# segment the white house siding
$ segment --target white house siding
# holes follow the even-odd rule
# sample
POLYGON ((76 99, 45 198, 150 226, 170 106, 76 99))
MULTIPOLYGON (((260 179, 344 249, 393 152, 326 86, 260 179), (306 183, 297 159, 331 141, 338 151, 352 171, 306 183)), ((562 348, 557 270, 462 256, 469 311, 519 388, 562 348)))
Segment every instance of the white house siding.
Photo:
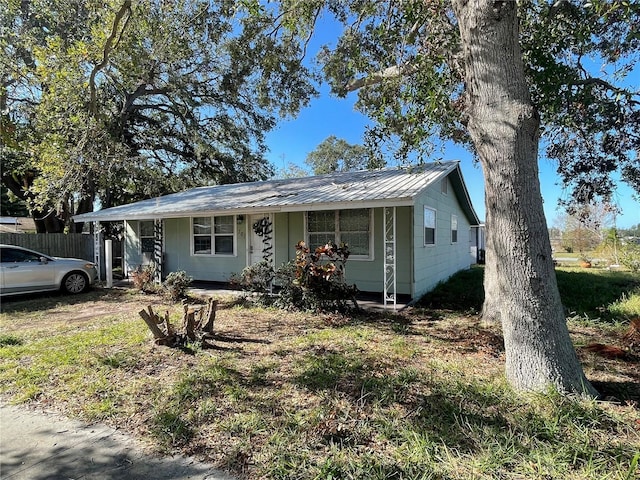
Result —
POLYGON ((434 185, 417 198, 414 210, 414 222, 415 228, 413 234, 415 279, 412 295, 414 299, 418 299, 425 293, 432 289, 440 282, 445 280, 458 271, 470 267, 471 261, 469 250, 469 221, 461 209, 451 184, 449 182, 448 193, 443 195, 439 184, 434 185), (424 245, 424 206, 436 209, 436 240, 435 245, 424 245), (458 237, 455 245, 451 241, 451 215, 456 215, 458 223, 458 237))

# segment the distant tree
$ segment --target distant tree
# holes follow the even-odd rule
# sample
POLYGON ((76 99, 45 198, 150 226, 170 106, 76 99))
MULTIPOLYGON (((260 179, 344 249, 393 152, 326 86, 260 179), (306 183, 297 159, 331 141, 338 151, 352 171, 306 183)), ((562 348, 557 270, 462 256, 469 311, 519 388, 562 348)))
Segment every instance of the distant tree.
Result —
POLYGON ((619 234, 621 237, 630 236, 636 237, 640 237, 640 224, 636 224, 626 229, 619 229, 619 234))
POLYGON ((595 255, 600 259, 604 259, 609 264, 620 265, 619 256, 619 251, 622 246, 619 234, 616 228, 612 227, 604 229, 601 242, 597 246, 595 250, 595 255))
POLYGON ((601 235, 599 231, 595 231, 590 229, 579 221, 577 221, 569 226, 567 230, 563 232, 562 239, 563 248, 568 252, 577 252, 584 256, 585 256, 597 247, 601 241, 601 235))
POLYGON ((280 169, 277 169, 273 177, 277 179, 300 178, 309 176, 310 172, 298 165, 291 162, 288 162, 286 166, 280 169))
POLYGON ((608 230, 614 229, 615 223, 616 207, 608 203, 599 203, 592 205, 584 205, 579 208, 574 209, 574 214, 563 214, 558 221, 562 224, 562 241, 564 248, 568 251, 578 252, 584 255, 588 254, 604 241, 608 230))
POLYGON ((384 160, 378 159, 364 145, 351 144, 332 135, 323 140, 313 151, 308 154, 305 161, 312 169, 315 174, 321 174, 379 168, 384 166, 384 160))

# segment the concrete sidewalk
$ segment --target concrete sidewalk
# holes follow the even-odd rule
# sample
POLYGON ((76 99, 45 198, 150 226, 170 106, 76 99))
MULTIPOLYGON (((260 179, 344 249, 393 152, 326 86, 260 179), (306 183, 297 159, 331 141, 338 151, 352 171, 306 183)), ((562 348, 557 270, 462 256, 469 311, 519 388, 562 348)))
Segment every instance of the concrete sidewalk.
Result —
POLYGON ((210 466, 185 457, 158 458, 146 451, 133 439, 109 427, 99 424, 88 425, 55 414, 35 412, 24 407, 0 405, 0 478, 4 480, 133 480, 170 480, 232 480, 234 478, 210 466))

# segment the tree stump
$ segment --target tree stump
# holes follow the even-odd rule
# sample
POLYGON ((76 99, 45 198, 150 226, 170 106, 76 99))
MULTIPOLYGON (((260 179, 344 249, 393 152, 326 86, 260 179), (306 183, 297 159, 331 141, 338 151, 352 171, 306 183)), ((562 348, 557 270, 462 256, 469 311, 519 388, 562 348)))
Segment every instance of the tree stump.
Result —
POLYGON ((169 311, 165 312, 164 318, 154 312, 150 304, 146 310, 142 310, 138 313, 145 322, 152 333, 156 344, 174 347, 180 347, 184 346, 189 342, 200 342, 201 346, 206 348, 206 340, 214 336, 213 331, 218 301, 211 298, 209 298, 207 305, 192 305, 183 300, 183 309, 182 328, 178 332, 169 321, 169 311))

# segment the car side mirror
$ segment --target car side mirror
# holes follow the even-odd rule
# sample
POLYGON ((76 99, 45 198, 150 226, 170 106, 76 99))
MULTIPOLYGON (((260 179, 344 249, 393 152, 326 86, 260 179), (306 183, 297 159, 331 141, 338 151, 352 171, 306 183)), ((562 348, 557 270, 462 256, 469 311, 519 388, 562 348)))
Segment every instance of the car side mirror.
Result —
POLYGON ((48 263, 48 259, 45 257, 41 256, 39 260, 40 260, 41 263, 46 264, 48 263))

